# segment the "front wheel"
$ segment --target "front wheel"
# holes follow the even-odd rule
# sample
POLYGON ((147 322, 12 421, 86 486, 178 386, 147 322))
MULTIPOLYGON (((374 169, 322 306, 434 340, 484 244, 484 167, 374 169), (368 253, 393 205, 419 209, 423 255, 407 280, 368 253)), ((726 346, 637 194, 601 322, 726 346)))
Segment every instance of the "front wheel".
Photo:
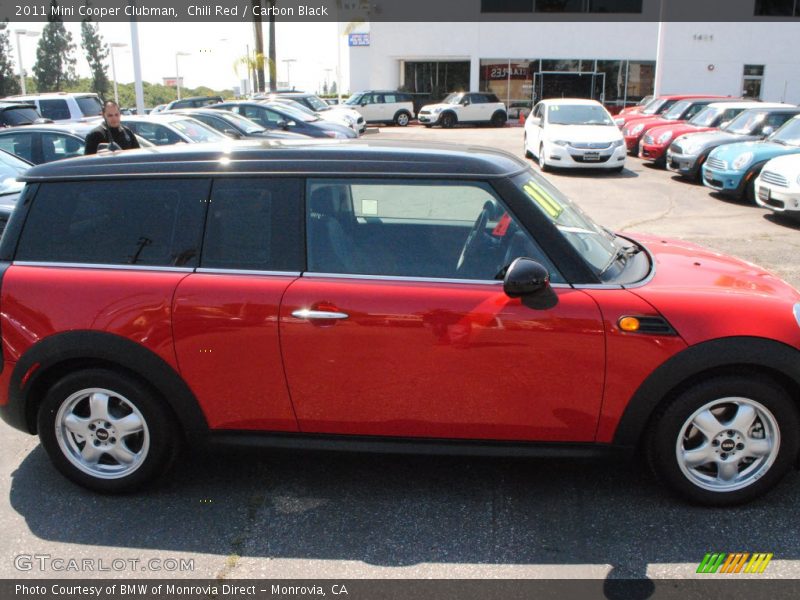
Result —
POLYGON ((454 127, 456 123, 456 117, 451 113, 445 113, 441 118, 441 124, 442 128, 448 129, 454 127))
POLYGON ((180 444, 180 436, 171 413, 149 387, 131 376, 106 369, 86 369, 68 375, 56 383, 46 394, 38 412, 37 424, 40 440, 54 465, 62 474, 77 484, 96 491, 108 493, 127 492, 138 488, 153 480, 169 466, 180 444))
POLYGON ((777 484, 791 467, 800 449, 800 421, 796 407, 785 390, 773 381, 733 376, 712 379, 688 389, 656 415, 646 436, 650 464, 657 475, 674 490, 695 503, 714 506, 726 506, 743 503, 762 495, 777 484))
POLYGON ((541 171, 545 172, 550 169, 546 163, 545 153, 543 145, 540 145, 538 155, 538 163, 541 171))

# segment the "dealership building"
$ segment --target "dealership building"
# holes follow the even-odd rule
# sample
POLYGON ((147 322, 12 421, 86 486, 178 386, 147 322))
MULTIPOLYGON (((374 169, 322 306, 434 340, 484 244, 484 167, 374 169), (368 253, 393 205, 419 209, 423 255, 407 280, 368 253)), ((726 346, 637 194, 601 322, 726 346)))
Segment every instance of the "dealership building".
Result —
MULTIPOLYGON (((800 104, 800 23, 798 2, 753 0, 739 4, 739 22, 670 22, 644 21, 640 14, 620 13, 620 21, 565 21, 559 13, 547 12, 562 21, 513 20, 514 13, 508 13, 508 22, 479 21, 481 9, 493 4, 491 0, 468 0, 463 3, 479 12, 475 22, 373 22, 359 26, 354 34, 348 36, 349 88, 351 92, 370 89, 401 89, 437 99, 452 91, 492 91, 510 107, 527 106, 542 98, 565 96, 595 98, 610 106, 630 105, 658 88, 661 93, 704 93, 800 104)), ((658 16, 658 0, 628 0, 596 2, 589 0, 561 0, 559 4, 583 8, 589 18, 592 5, 604 4, 603 19, 614 18, 607 8, 616 5, 658 16)), ((505 0, 501 6, 531 7, 534 17, 543 0, 505 0)), ((732 5, 716 0, 705 1, 723 7, 732 5)), ((492 13, 494 19, 503 18, 503 13, 492 13)))

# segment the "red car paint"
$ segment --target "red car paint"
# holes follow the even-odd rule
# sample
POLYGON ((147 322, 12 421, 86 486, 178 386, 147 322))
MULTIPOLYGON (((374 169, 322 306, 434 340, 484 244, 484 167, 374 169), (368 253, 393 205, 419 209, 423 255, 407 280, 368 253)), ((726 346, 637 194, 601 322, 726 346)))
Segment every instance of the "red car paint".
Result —
POLYGON ((687 122, 677 122, 672 125, 662 125, 646 129, 646 135, 642 137, 642 142, 640 145, 639 157, 648 161, 656 161, 664 157, 669 146, 677 137, 687 134, 710 131, 718 128, 715 127, 703 127, 692 125, 687 122), (664 143, 658 143, 660 136, 668 132, 672 133, 664 143), (647 135, 653 139, 653 143, 647 143, 644 139, 647 135))

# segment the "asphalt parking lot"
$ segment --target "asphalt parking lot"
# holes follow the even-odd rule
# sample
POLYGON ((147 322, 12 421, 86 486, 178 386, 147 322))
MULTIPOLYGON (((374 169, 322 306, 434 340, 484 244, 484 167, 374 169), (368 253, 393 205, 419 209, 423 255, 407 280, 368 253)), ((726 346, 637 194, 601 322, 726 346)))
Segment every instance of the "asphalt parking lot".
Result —
MULTIPOLYGON (((796 508, 800 475, 793 471, 775 491, 748 506, 724 510, 692 507, 669 495, 638 462, 548 459, 525 460, 240 451, 184 458, 158 488, 138 495, 110 497, 90 493, 64 480, 51 466, 37 440, 0 424, 0 527, 4 542, 0 551, 0 578, 44 577, 295 578, 689 578, 706 552, 773 552, 775 557, 762 577, 789 578, 800 575, 800 539, 796 508), (54 559, 93 560, 94 568, 78 571, 54 570, 54 559)), ((559 173, 546 175, 601 224, 618 231, 650 233, 693 241, 765 266, 800 287, 799 224, 774 218, 761 208, 718 198, 701 185, 681 183, 669 172, 651 168, 631 157, 623 174, 559 173)), ((441 130, 412 127, 372 130, 367 137, 432 140, 493 146, 521 155, 523 130, 518 127, 441 130)))

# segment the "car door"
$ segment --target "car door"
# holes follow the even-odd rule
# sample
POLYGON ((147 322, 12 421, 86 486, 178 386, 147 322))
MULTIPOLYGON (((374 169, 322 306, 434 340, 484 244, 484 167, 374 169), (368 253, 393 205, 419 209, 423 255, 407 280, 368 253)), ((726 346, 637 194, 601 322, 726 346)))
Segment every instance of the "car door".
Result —
POLYGON ((516 440, 591 441, 596 430, 602 392, 604 361, 604 333, 598 306, 588 295, 565 284, 538 246, 505 210, 492 186, 479 182, 360 179, 314 179, 307 184, 307 271, 288 287, 280 308, 280 332, 286 376, 300 430, 309 433, 516 440), (506 296, 497 272, 516 256, 533 256, 549 267, 553 282, 554 303, 546 309, 506 296))
POLYGON ((197 271, 182 280, 175 293, 173 307, 175 350, 181 373, 196 395, 212 429, 296 431, 297 425, 286 385, 280 351, 278 312, 281 299, 286 289, 301 273, 303 261, 302 183, 299 179, 279 178, 216 179, 211 193, 200 265, 197 271))
POLYGON ((462 105, 459 111, 459 122, 474 122, 480 120, 480 116, 481 110, 480 105, 476 103, 474 94, 465 94, 462 100, 462 105))
POLYGON ((364 94, 360 101, 359 109, 366 122, 373 122, 382 120, 384 118, 383 111, 383 96, 380 94, 364 94))

